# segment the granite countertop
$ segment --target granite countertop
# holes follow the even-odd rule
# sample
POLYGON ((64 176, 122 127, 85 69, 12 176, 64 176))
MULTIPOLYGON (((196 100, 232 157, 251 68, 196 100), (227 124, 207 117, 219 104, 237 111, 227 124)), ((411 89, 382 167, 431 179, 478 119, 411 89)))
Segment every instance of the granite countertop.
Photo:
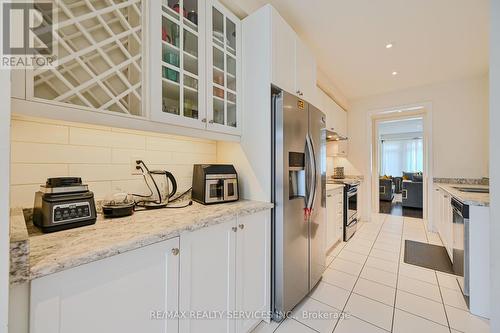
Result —
POLYGON ((477 206, 482 206, 489 207, 490 198, 488 193, 478 193, 462 192, 455 188, 458 187, 463 187, 484 188, 488 188, 488 186, 482 185, 447 184, 441 183, 436 183, 434 184, 447 192, 452 196, 456 198, 462 202, 468 205, 477 206))
POLYGON ((206 206, 194 202, 192 206, 180 209, 162 209, 136 212, 132 216, 116 219, 106 219, 100 215, 95 225, 46 234, 42 233, 29 222, 25 222, 24 218, 19 218, 22 214, 22 209, 14 210, 15 214, 11 214, 11 228, 17 232, 11 234, 11 284, 21 283, 81 265, 139 248, 171 238, 178 236, 182 233, 225 222, 238 216, 247 215, 272 208, 274 204, 262 202, 241 200, 237 202, 206 206), (19 244, 19 240, 24 238, 27 251, 12 250, 12 244, 19 244), (13 236, 18 240, 13 242, 13 236))

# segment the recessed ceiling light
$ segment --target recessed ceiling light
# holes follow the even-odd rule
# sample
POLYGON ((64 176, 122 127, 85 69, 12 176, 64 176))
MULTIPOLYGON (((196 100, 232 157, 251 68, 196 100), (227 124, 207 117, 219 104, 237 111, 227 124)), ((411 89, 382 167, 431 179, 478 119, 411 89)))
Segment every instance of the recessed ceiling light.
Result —
POLYGON ((394 76, 398 75, 398 72, 397 71, 393 71, 392 74, 394 76))
POLYGON ((386 48, 389 49, 393 47, 393 44, 392 43, 388 43, 387 45, 386 43, 386 48))

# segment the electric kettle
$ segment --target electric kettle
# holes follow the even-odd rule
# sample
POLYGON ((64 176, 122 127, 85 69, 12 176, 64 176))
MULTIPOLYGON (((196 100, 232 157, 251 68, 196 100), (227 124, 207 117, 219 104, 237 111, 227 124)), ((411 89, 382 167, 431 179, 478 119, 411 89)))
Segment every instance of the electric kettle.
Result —
POLYGON ((141 160, 142 167, 139 168, 143 171, 143 176, 150 193, 149 195, 141 195, 135 194, 133 195, 142 199, 137 201, 136 200, 136 205, 142 207, 150 209, 163 208, 167 206, 170 199, 177 193, 177 183, 173 174, 165 170, 149 170, 145 164, 141 160))

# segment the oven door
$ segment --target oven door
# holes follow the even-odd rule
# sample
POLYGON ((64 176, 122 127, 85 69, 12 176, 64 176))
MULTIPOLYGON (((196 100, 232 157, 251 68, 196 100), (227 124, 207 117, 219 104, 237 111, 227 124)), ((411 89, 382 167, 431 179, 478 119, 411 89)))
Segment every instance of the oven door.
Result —
POLYGON ((348 190, 347 197, 347 220, 348 222, 356 218, 358 209, 357 206, 357 196, 358 198, 357 189, 355 188, 348 190))
POLYGON ((212 203, 224 201, 225 195, 225 184, 223 179, 208 179, 207 178, 206 183, 205 203, 212 203))

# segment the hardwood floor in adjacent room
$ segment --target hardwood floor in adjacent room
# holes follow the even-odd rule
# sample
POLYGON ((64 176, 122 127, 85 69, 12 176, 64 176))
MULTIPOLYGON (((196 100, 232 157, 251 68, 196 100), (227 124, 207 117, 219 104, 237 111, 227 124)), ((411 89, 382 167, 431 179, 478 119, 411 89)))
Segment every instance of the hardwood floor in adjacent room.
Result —
POLYGON ((400 216, 418 218, 423 218, 423 211, 422 209, 403 207, 401 202, 393 200, 392 202, 386 201, 380 201, 380 214, 387 214, 396 216, 400 216))

